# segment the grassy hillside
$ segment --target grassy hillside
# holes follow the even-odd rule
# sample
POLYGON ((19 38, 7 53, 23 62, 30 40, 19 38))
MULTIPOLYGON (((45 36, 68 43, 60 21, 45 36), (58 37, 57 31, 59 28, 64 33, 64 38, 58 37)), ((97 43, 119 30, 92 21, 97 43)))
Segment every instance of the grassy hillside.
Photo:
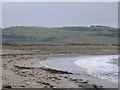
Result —
POLYGON ((69 44, 74 45, 78 44, 77 45, 81 44, 86 45, 92 44, 99 45, 117 45, 118 43, 117 36, 118 38, 118 30, 117 28, 103 27, 71 27, 58 27, 54 28, 40 27, 27 27, 19 26, 21 27, 16 26, 18 27, 13 27, 7 28, 2 30, 2 34, 3 44, 15 44, 20 45, 37 44, 45 44, 60 45, 64 45, 69 44))

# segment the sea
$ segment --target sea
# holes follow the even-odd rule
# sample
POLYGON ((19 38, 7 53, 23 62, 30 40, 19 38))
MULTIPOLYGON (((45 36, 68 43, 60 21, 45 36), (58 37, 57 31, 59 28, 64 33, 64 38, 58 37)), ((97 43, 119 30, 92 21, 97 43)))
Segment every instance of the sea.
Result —
POLYGON ((69 57, 52 57, 47 60, 40 63, 40 65, 47 68, 51 68, 53 69, 66 71, 71 72, 76 74, 85 75, 87 74, 101 79, 109 80, 111 82, 118 83, 118 75, 119 77, 118 73, 120 69, 119 64, 118 66, 119 60, 118 61, 119 55, 83 55, 85 56, 69 57))

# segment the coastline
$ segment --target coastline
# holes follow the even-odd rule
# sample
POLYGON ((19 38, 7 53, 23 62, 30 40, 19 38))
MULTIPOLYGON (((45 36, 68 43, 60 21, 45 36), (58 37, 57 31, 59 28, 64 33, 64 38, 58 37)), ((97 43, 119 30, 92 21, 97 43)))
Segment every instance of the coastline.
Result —
MULTIPOLYGON (((62 88, 83 88, 83 87, 74 83, 74 80, 68 80, 67 77, 62 77, 61 74, 62 73, 58 71, 60 74, 58 75, 56 75, 56 72, 51 72, 48 70, 47 70, 40 68, 36 68, 34 66, 35 63, 38 63, 38 61, 36 62, 34 61, 37 61, 33 59, 39 58, 39 63, 40 62, 44 61, 49 57, 50 57, 73 56, 84 55, 85 53, 84 54, 80 53, 76 52, 78 53, 73 52, 71 53, 60 53, 62 52, 54 53, 44 53, 33 51, 13 50, 3 50, 3 55, 2 53, 3 61, 3 74, 2 78, 3 82, 3 85, 9 85, 13 87, 14 88, 62 88), (15 65, 22 65, 28 68, 24 68, 20 69, 16 68, 15 65), (34 68, 29 68, 29 67, 33 66, 34 68), (15 77, 17 78, 14 78, 15 77)), ((95 87, 91 84, 86 83, 83 79, 82 79, 80 80, 83 86, 85 86, 85 82, 87 85, 95 87)), ((90 53, 93 54, 95 53, 93 53, 86 51, 87 52, 86 54, 90 53)), ((111 51, 109 52, 115 54, 118 52, 111 52, 111 51)), ((107 52, 103 51, 106 52, 102 54, 108 53, 108 50, 107 52)))
MULTIPOLYGON (((39 65, 41 68, 41 64, 44 68, 51 70, 49 69, 52 69, 60 71, 64 71, 64 72, 66 71, 73 74, 68 75, 62 75, 63 77, 67 77, 69 80, 74 78, 75 79, 82 79, 86 81, 89 81, 89 83, 98 85, 99 86, 103 86, 105 88, 116 88, 118 87, 118 83, 117 82, 113 82, 112 80, 112 78, 107 76, 110 76, 108 75, 110 74, 105 74, 106 76, 106 77, 101 76, 101 77, 96 76, 93 74, 89 74, 87 70, 89 70, 90 67, 89 67, 87 68, 82 67, 84 68, 81 67, 83 66, 78 66, 78 65, 74 63, 75 61, 80 59, 80 64, 82 59, 83 60, 85 61, 86 58, 90 58, 91 56, 91 58, 95 57, 99 58, 100 57, 107 56, 107 57, 110 55, 85 55, 81 56, 75 56, 69 57, 71 56, 65 57, 55 57, 49 58, 45 61, 44 61, 39 65), (110 78, 111 78, 111 79, 107 79, 110 78)), ((99 68, 104 67, 104 68, 100 69, 100 71, 100 73, 108 73, 106 72, 102 72, 101 70, 106 69, 105 68, 104 66, 100 66, 98 69, 99 69, 99 68)), ((97 67, 93 65, 96 63, 94 63, 94 60, 93 63, 93 64, 92 63, 92 62, 89 62, 88 65, 91 64, 89 65, 96 68, 97 67)), ((106 67, 107 70, 107 68, 108 68, 110 67, 106 67)), ((99 72, 97 73, 95 74, 98 74, 99 72)), ((85 63, 84 64, 85 66, 85 63)))

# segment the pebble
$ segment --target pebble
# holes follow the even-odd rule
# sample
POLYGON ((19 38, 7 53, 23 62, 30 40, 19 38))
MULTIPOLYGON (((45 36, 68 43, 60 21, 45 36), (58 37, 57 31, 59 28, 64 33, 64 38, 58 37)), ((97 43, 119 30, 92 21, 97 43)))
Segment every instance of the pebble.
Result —
POLYGON ((27 82, 25 83, 29 85, 30 83, 31 82, 27 82))

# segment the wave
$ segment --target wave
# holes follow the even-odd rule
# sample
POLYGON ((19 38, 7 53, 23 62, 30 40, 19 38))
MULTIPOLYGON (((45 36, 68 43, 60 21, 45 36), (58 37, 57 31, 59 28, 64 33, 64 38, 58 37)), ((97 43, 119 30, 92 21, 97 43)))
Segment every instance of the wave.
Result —
POLYGON ((117 65, 112 63, 112 62, 117 61, 118 61, 118 55, 104 55, 100 56, 90 56, 80 59, 76 60, 74 63, 80 67, 84 68, 86 69, 88 74, 93 75, 97 77, 109 80, 113 82, 119 83, 118 82, 118 67, 117 65))

